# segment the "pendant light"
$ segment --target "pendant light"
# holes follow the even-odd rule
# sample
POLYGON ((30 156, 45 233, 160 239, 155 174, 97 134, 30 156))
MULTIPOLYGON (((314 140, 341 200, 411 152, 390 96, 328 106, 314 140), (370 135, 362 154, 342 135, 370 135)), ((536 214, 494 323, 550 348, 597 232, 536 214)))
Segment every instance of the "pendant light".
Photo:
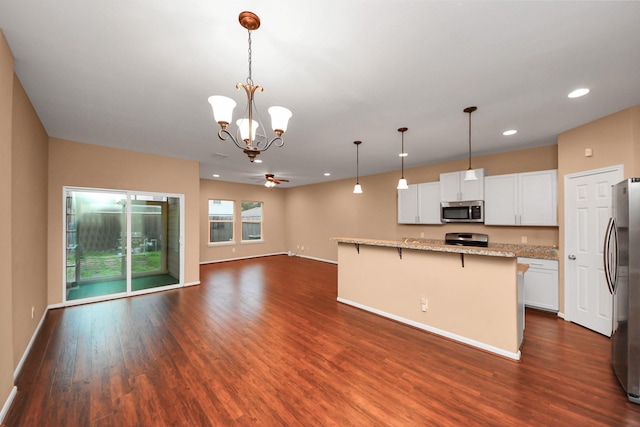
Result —
POLYGON ((401 178, 398 183, 397 189, 400 190, 408 189, 408 186, 407 181, 404 177, 404 158, 406 155, 404 151, 404 133, 409 129, 406 127, 402 127, 398 129, 398 132, 401 132, 402 138, 401 152, 400 154, 402 165, 401 174, 401 178))
POLYGON ((464 181, 471 181, 478 180, 475 170, 472 169, 471 164, 471 113, 477 110, 477 106, 472 106, 464 109, 463 111, 469 115, 469 154, 468 161, 469 159, 468 170, 465 172, 464 181))
POLYGON ((360 184, 359 183, 359 145, 363 142, 359 141, 354 141, 355 146, 356 144, 357 156, 357 177, 353 192, 355 194, 361 194, 362 192, 362 188, 360 184))

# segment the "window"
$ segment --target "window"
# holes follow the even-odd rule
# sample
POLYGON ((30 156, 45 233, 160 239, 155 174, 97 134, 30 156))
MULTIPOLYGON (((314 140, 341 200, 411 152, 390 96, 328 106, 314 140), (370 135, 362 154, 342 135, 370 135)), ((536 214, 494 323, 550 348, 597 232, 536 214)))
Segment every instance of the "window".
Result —
POLYGON ((209 243, 215 243, 234 242, 234 201, 224 200, 209 200, 209 243))
POLYGON ((242 204, 241 214, 242 224, 242 241, 262 240, 262 202, 255 202, 243 201, 242 204))

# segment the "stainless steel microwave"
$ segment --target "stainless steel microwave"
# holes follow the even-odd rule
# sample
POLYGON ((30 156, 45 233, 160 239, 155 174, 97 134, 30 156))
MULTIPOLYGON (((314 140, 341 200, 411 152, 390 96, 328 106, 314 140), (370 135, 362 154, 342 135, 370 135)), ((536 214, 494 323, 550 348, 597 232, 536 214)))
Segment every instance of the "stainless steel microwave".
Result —
POLYGON ((441 202, 441 223, 484 223, 484 201, 461 201, 457 202, 441 202))

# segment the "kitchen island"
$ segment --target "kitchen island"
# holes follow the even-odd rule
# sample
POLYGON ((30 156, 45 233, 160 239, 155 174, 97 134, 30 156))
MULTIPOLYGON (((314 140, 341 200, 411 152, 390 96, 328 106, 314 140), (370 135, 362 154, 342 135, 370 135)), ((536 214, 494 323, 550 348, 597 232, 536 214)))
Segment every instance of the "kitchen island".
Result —
POLYGON ((496 247, 478 247, 447 245, 442 242, 408 238, 398 241, 354 238, 333 238, 338 244, 338 301, 512 359, 519 360, 524 324, 524 305, 522 276, 527 267, 517 264, 518 250, 496 247))

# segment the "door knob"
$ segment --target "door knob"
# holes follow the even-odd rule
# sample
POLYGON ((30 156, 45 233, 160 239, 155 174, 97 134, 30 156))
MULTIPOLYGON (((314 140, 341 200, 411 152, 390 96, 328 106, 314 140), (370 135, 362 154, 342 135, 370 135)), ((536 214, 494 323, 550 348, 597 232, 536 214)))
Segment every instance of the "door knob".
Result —
POLYGON ((575 260, 576 258, 576 256, 574 255, 568 255, 568 258, 571 260, 575 260))

